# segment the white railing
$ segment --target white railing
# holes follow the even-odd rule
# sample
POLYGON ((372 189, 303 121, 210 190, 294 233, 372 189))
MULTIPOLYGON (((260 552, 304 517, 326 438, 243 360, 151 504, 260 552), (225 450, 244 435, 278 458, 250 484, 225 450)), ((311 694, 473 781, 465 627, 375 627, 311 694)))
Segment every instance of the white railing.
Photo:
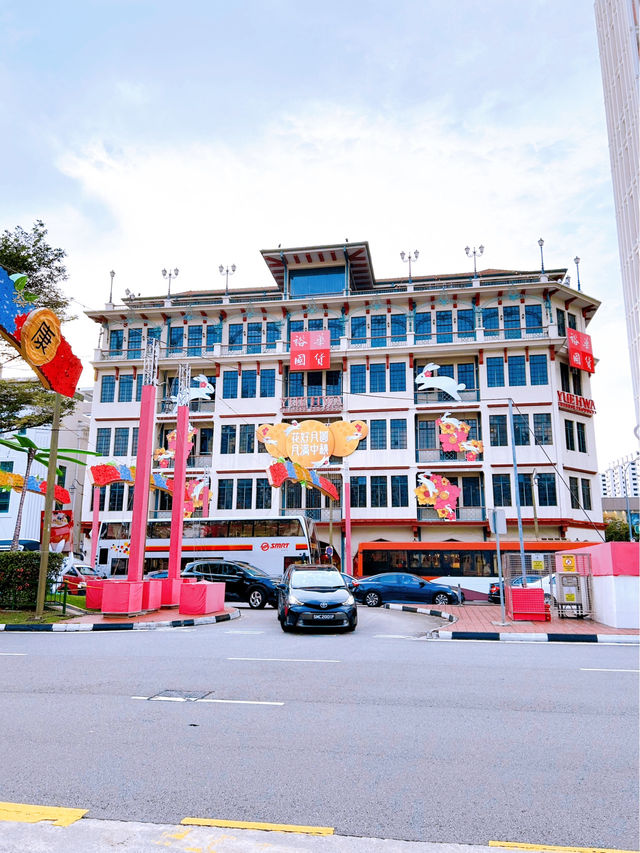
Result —
POLYGON ((286 397, 282 398, 281 411, 292 414, 309 413, 333 413, 342 411, 343 405, 343 400, 342 396, 312 396, 290 397, 286 397))

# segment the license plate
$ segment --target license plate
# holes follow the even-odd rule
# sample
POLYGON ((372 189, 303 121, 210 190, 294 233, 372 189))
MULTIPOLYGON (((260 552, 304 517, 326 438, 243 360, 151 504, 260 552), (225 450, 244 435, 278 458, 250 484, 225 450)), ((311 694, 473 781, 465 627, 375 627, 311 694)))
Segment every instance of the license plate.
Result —
POLYGON ((332 620, 333 618, 333 614, 314 614, 314 619, 317 620, 332 620))

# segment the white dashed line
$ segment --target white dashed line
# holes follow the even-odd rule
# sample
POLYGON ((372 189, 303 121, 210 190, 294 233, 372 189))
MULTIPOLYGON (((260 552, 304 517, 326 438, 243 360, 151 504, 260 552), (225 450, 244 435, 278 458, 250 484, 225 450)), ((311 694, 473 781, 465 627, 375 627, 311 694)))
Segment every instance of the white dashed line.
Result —
POLYGON ((335 659, 296 659, 274 658, 243 657, 242 657, 230 657, 226 660, 246 661, 269 662, 302 662, 337 663, 342 661, 335 659))
POLYGON ((636 669, 619 669, 597 668, 581 668, 580 671, 601 672, 612 672, 635 673, 639 673, 640 670, 636 669))

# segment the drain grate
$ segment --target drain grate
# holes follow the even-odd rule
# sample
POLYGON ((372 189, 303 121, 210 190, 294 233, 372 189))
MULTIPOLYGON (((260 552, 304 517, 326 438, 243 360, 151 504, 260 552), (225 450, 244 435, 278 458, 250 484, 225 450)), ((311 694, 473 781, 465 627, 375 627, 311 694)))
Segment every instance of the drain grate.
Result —
POLYGON ((195 701, 211 695, 211 691, 207 690, 192 691, 186 690, 167 689, 160 692, 149 697, 150 700, 161 699, 165 699, 188 700, 195 701))

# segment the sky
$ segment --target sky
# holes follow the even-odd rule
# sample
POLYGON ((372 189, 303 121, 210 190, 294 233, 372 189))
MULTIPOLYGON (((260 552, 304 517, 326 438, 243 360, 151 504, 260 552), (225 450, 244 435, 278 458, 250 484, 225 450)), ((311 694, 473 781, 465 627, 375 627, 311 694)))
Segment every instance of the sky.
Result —
MULTIPOLYGON (((69 278, 64 287, 79 318, 63 330, 86 367, 80 384, 92 385, 91 360, 100 329, 81 313, 107 303, 112 269, 116 302, 129 290, 146 296, 167 292, 161 269, 179 267, 172 291, 220 288, 219 266, 237 265, 231 289, 272 284, 260 249, 369 240, 376 278, 407 275, 398 253, 419 249, 414 275, 472 270, 464 246, 486 246, 479 268, 539 269, 538 238, 543 237, 545 268, 569 267, 575 285, 574 256, 579 256, 582 289, 604 303, 588 328, 599 363, 593 380, 599 467, 635 450, 633 402, 598 48, 592 0, 456 0, 235 0, 185 0, 180 4, 158 0, 7 0, 0 3, 0 89, 4 106, 0 119, 0 229, 30 228, 36 219, 44 220, 51 245, 66 249, 69 278)), ((30 373, 25 364, 14 375, 30 373)))

